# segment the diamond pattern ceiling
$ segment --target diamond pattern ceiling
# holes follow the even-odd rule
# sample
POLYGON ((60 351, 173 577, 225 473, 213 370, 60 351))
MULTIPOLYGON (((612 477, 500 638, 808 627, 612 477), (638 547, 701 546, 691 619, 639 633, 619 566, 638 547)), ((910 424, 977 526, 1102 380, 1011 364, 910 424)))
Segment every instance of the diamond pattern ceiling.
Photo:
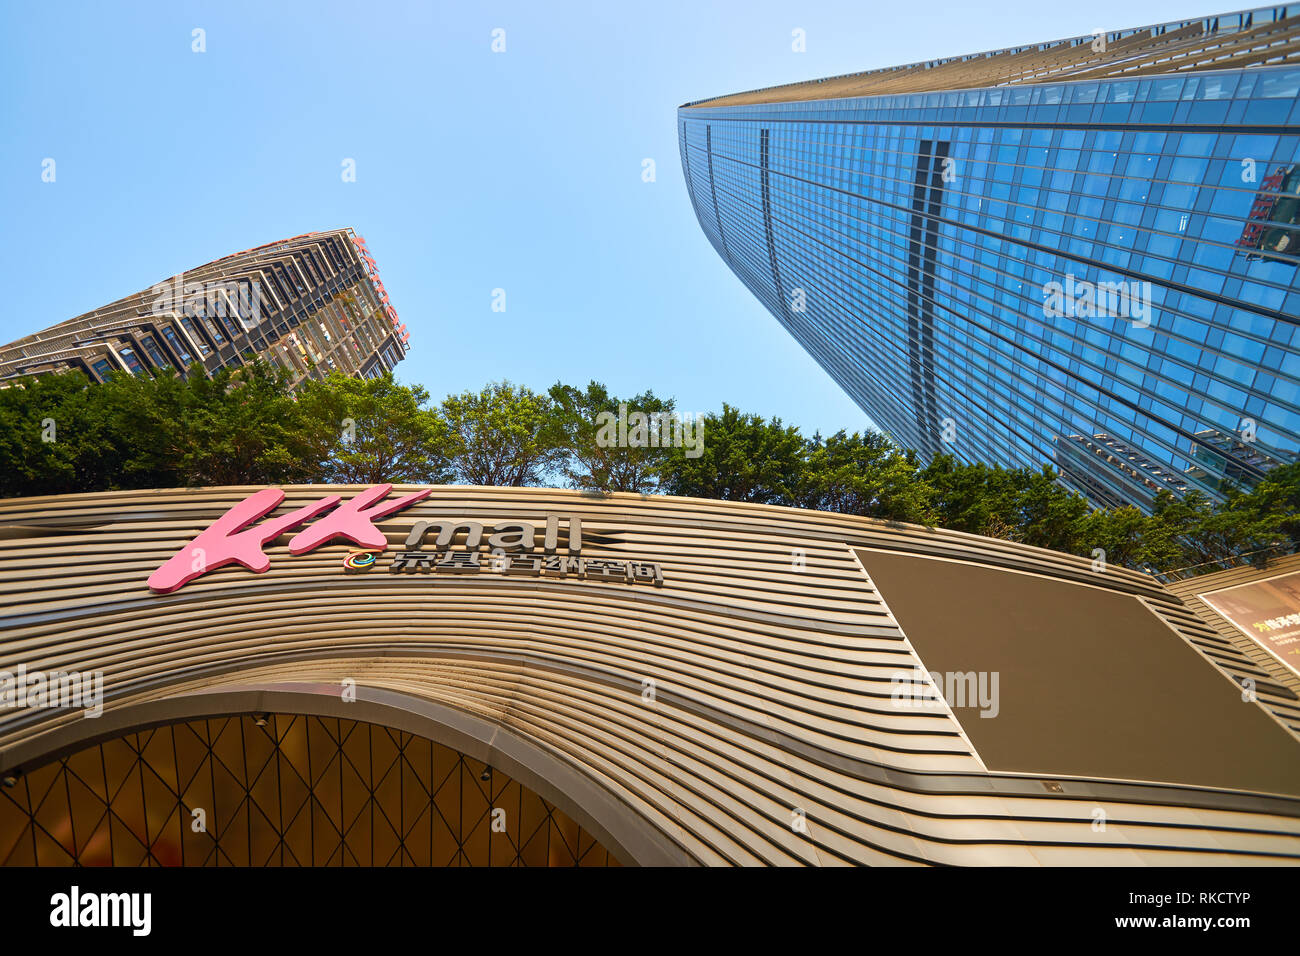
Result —
POLYGON ((264 726, 246 715, 180 723, 135 733, 99 744, 23 774, 13 787, 0 788, 0 859, 5 865, 326 866, 618 866, 605 847, 561 811, 497 769, 484 781, 485 765, 435 742, 374 724, 297 715, 269 715, 264 726))

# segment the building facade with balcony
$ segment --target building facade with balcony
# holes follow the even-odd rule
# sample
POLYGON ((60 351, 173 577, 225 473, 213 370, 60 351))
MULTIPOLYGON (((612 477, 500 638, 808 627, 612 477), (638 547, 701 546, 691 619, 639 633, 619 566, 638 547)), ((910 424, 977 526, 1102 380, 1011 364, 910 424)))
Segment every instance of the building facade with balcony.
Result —
POLYGON ((0 381, 77 369, 98 383, 115 372, 144 373, 171 369, 186 374, 196 362, 207 375, 259 358, 285 368, 294 383, 335 371, 368 378, 393 369, 409 349, 409 334, 392 306, 364 240, 348 228, 302 235, 223 257, 110 304, 0 347, 0 381))

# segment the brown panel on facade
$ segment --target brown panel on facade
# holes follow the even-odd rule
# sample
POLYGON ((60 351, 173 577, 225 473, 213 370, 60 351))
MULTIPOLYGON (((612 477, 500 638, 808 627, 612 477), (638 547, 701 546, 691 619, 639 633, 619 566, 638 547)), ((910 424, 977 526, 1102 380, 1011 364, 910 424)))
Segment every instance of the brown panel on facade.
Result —
POLYGON ((1133 596, 1026 574, 1016 574, 959 562, 859 550, 862 563, 928 671, 943 673, 998 673, 996 716, 981 717, 979 705, 953 708, 959 722, 990 771, 1115 778, 1300 795, 1300 745, 1255 705, 1247 702, 1219 672, 1133 596))

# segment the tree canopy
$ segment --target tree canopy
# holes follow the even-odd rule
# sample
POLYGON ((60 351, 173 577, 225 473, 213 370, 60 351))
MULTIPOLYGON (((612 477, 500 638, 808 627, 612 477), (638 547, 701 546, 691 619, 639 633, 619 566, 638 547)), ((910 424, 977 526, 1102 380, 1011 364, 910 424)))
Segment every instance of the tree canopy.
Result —
POLYGON ((659 427, 663 421, 674 422, 674 402, 656 397, 651 390, 625 400, 612 396, 603 384, 591 380, 584 390, 557 382, 549 391, 558 430, 558 439, 563 456, 558 470, 572 487, 591 491, 649 493, 659 490, 660 475, 666 450, 661 443, 662 427, 657 428, 655 444, 651 444, 650 426, 652 421, 659 427), (623 437, 627 438, 629 409, 646 417, 643 444, 637 434, 637 444, 619 441, 619 422, 622 415, 623 437))
POLYGON ((297 389, 297 403, 315 443, 313 458, 318 464, 319 480, 340 483, 446 483, 453 480, 446 421, 430 404, 430 396, 422 386, 399 386, 389 374, 370 379, 351 378, 335 372, 322 381, 308 379, 297 389))
POLYGON ((98 386, 77 373, 24 379, 0 390, 0 494, 7 496, 202 485, 309 483, 456 483, 505 486, 564 485, 595 493, 656 493, 792 506, 940 527, 1048 548, 1131 567, 1185 568, 1300 548, 1300 463, 1277 467, 1252 489, 1230 489, 1221 503, 1194 492, 1180 498, 1161 491, 1149 515, 1132 506, 1098 510, 1060 484, 1052 467, 1007 469, 938 455, 925 464, 875 431, 804 437, 796 427, 725 405, 697 418, 678 415, 674 401, 648 390, 621 399, 595 380, 580 388, 558 382, 543 394, 505 381, 450 396, 435 405, 424 387, 399 384, 390 374, 364 380, 334 374, 290 388, 284 373, 272 366, 254 363, 207 378, 197 367, 185 376, 134 376, 119 372, 98 386))

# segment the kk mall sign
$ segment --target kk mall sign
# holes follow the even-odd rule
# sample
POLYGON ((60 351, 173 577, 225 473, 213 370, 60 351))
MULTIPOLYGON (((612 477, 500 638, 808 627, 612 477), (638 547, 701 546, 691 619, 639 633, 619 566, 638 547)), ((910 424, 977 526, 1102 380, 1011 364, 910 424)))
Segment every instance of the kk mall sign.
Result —
MULTIPOLYGON (((301 528, 289 542, 290 555, 298 556, 340 539, 361 548, 344 557, 343 568, 352 574, 372 571, 387 548, 387 539, 375 522, 404 509, 430 495, 431 488, 386 501, 393 485, 383 484, 369 488, 344 503, 340 495, 328 495, 311 504, 275 518, 265 518, 282 504, 286 493, 276 488, 261 489, 234 506, 152 573, 147 583, 153 592, 168 594, 210 571, 235 563, 254 573, 266 573, 272 561, 262 548, 282 534, 301 528)), ((639 560, 586 558, 582 556, 582 521, 575 515, 548 515, 542 529, 528 522, 505 522, 486 528, 482 523, 458 518, 436 518, 417 521, 388 566, 391 573, 426 572, 472 574, 484 569, 508 575, 546 576, 661 586, 664 578, 659 564, 639 560), (434 550, 423 550, 427 539, 435 530, 434 550), (463 531, 464 547, 453 546, 463 531), (486 561, 480 550, 487 544, 486 561)))

